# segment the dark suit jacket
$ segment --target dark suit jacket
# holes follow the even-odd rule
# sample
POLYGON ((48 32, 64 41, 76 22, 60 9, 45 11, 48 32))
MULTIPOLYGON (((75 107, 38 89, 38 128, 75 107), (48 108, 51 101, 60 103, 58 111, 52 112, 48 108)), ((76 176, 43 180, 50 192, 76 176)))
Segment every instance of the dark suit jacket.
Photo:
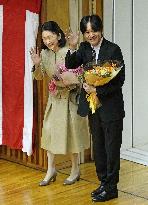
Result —
MULTIPOLYGON (((97 95, 102 105, 96 112, 95 114, 99 114, 100 117, 102 121, 107 122, 122 119, 125 115, 124 108, 124 104, 122 92, 122 87, 124 83, 125 77, 125 68, 122 54, 121 50, 119 46, 103 38, 102 44, 101 45, 98 59, 102 61, 103 60, 117 60, 122 62, 123 66, 122 68, 115 78, 111 80, 108 84, 102 86, 98 86, 97 89, 97 95)), ((65 61, 66 67, 70 69, 73 69, 83 64, 84 65, 91 61, 92 61, 93 56, 92 55, 92 50, 91 45, 87 42, 82 42, 78 50, 72 54, 71 55, 69 50, 68 52, 65 61)), ((81 91, 78 108, 78 114, 83 117, 89 114, 90 110, 86 98, 86 93, 84 89, 81 90, 81 91)))

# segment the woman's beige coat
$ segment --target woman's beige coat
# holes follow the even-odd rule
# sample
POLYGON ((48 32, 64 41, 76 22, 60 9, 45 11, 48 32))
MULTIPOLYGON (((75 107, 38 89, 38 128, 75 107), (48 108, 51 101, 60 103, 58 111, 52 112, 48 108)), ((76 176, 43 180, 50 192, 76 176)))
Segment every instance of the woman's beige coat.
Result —
MULTIPOLYGON (((77 109, 76 96, 78 93, 78 87, 77 89, 70 85, 70 89, 64 88, 59 88, 57 96, 52 96, 49 92, 49 96, 44 116, 42 132, 41 145, 42 148, 50 151, 55 154, 78 153, 82 151, 90 146, 90 138, 89 134, 88 121, 86 117, 80 117, 77 113, 77 109)), ((65 46, 64 48, 60 48, 59 52, 54 53, 53 51, 49 50, 42 50, 41 55, 42 60, 39 68, 35 70, 33 74, 36 80, 41 80, 47 74, 50 81, 54 72, 55 74, 57 64, 64 63, 65 61, 65 56, 68 50, 65 46)))

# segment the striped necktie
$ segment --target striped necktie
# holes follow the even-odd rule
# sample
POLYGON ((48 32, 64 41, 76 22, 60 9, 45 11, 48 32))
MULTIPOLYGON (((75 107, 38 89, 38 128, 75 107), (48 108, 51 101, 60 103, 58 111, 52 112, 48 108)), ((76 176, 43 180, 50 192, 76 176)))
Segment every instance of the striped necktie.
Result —
POLYGON ((92 48, 92 61, 96 61, 96 52, 94 48, 92 48))

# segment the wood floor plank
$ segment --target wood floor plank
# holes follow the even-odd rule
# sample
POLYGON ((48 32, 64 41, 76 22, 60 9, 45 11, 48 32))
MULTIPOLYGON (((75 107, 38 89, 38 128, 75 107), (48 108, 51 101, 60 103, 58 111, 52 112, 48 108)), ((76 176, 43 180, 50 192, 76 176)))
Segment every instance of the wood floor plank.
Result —
MULTIPOLYGON (((94 163, 88 163, 80 165, 81 169, 81 180, 73 185, 68 186, 64 186, 63 182, 70 172, 70 168, 61 169, 58 171, 57 180, 53 183, 48 186, 44 187, 39 187, 38 184, 43 177, 45 176, 45 172, 34 169, 29 168, 24 166, 4 160, 0 160, 0 205, 90 205, 95 204, 91 202, 90 192, 98 186, 98 181, 96 176, 94 163)), ((102 204, 105 205, 148 205, 148 167, 131 162, 123 160, 121 162, 121 170, 119 188, 119 198, 102 204)), ((102 203, 95 203, 97 205, 102 203)))

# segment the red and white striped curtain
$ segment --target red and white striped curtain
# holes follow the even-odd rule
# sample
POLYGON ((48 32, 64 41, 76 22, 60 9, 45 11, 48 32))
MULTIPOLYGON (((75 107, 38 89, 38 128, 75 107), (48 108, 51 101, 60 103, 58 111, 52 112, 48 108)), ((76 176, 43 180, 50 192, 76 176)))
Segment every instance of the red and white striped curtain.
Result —
POLYGON ((41 0, 0 0, 0 145, 6 145, 13 149, 22 149, 23 152, 27 152, 27 156, 32 154, 32 140, 33 118, 33 86, 31 70, 33 65, 30 56, 29 52, 30 48, 36 45, 36 39, 38 30, 39 22, 39 15, 41 3, 41 0))

